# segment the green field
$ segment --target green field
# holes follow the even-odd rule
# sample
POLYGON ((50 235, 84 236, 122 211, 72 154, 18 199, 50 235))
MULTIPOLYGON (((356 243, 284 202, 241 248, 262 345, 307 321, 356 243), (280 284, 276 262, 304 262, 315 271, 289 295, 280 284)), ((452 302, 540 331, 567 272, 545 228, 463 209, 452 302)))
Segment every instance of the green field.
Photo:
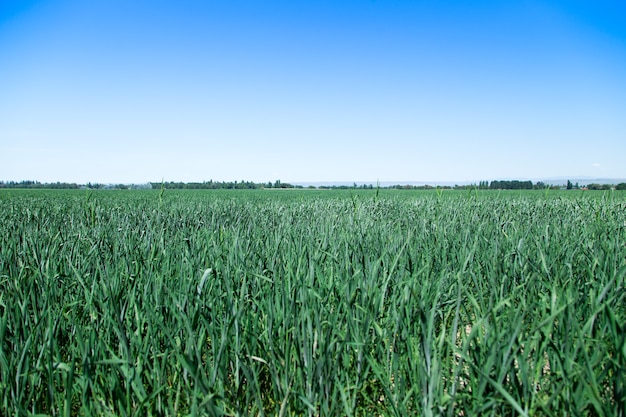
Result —
POLYGON ((626 194, 619 192, 547 191, 326 191, 304 190, 206 191, 40 191, 0 190, 0 415, 320 415, 475 416, 482 415, 609 416, 626 415, 626 194))

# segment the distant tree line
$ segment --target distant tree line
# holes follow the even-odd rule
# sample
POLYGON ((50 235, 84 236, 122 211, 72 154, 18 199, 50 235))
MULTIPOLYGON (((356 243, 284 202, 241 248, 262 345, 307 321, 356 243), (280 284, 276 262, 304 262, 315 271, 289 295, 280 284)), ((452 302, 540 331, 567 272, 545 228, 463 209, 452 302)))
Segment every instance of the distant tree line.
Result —
POLYGON ((374 189, 374 186, 371 184, 364 184, 358 185, 354 182, 353 185, 321 185, 318 187, 313 186, 309 186, 309 188, 316 188, 329 190, 354 189, 374 189))
POLYGON ((604 184, 593 183, 589 184, 585 187, 585 188, 589 190, 609 190, 613 188, 613 187, 617 190, 626 190, 626 183, 620 183, 614 186, 608 184, 604 184))
POLYGON ((258 189, 259 185, 253 182, 245 181, 223 182, 211 181, 199 182, 175 182, 171 181, 167 182, 152 182, 151 184, 153 189, 165 188, 168 189, 258 189))
MULTIPOLYGON (((162 187, 168 189, 296 189, 303 189, 302 185, 295 185, 278 180, 274 182, 258 183, 247 181, 224 182, 211 180, 203 182, 153 182, 145 184, 104 184, 94 183, 80 184, 63 182, 47 183, 27 180, 25 181, 0 181, 0 189, 14 188, 18 189, 78 189, 82 188, 95 189, 158 189, 162 187)), ((559 189, 563 186, 546 184, 540 181, 533 184, 532 181, 506 180, 495 180, 493 181, 481 181, 477 184, 436 186, 428 185, 414 185, 400 184, 382 187, 370 184, 334 185, 309 186, 306 188, 315 188, 331 190, 356 189, 371 189, 378 188, 416 190, 443 189, 465 190, 470 189, 487 189, 496 190, 500 189, 519 190, 544 189, 548 188, 559 189)), ((581 187, 578 183, 573 184, 568 179, 565 189, 609 190, 613 188, 620 190, 626 190, 626 183, 620 183, 616 185, 592 183, 581 187)))
POLYGON ((276 180, 273 184, 272 182, 262 183, 257 183, 249 181, 245 181, 223 182, 210 180, 203 182, 154 182, 150 183, 153 189, 159 189, 162 187, 168 189, 249 189, 257 189, 274 188, 278 189, 295 188, 304 188, 299 185, 294 185, 276 180))
POLYGON ((558 189, 560 187, 548 185, 542 182, 538 182, 534 184, 530 181, 521 181, 517 180, 503 181, 481 181, 477 184, 470 184, 449 186, 449 185, 442 186, 422 185, 412 186, 414 185, 395 185, 388 188, 401 189, 417 189, 421 190, 436 189, 466 190, 481 189, 487 190, 489 189, 496 190, 501 189, 522 190, 543 189, 549 187, 558 189))
POLYGON ((492 181, 489 185, 489 189, 511 189, 515 190, 520 189, 533 189, 534 187, 532 181, 524 181, 512 180, 510 181, 492 181))
POLYGON ((82 184, 62 182, 44 183, 37 181, 25 180, 27 181, 0 181, 0 189, 6 189, 10 188, 15 189, 141 189, 152 188, 150 184, 106 184, 92 183, 82 184))
POLYGON ((75 183, 58 182, 52 183, 42 183, 38 181, 31 181, 28 180, 24 181, 0 181, 0 188, 8 188, 31 189, 78 189, 82 187, 75 183))

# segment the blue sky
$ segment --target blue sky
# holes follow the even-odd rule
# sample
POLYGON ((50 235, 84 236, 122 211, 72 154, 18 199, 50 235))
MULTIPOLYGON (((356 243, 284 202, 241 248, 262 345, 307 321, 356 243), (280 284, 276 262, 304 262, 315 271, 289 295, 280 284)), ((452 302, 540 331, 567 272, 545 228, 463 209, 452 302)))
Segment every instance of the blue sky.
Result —
POLYGON ((260 182, 351 181, 465 181, 565 177, 626 178, 626 2, 568 1, 293 0, 289 1, 109 0, 42 1, 0 0, 0 180, 23 180, 118 183, 158 181, 250 180, 260 182))

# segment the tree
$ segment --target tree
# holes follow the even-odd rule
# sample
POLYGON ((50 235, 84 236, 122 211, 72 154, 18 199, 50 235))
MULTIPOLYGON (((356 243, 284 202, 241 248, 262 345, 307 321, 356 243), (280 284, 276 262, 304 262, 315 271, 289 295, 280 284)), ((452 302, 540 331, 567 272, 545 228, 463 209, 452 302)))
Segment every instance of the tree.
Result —
POLYGON ((616 185, 616 190, 626 190, 626 183, 620 183, 616 185))
POLYGON ((570 180, 567 180, 567 182, 566 189, 569 190, 573 189, 573 185, 570 180))
POLYGON ((610 190, 610 188, 611 188, 609 184, 604 184, 592 183, 588 185, 588 189, 591 190, 610 190))

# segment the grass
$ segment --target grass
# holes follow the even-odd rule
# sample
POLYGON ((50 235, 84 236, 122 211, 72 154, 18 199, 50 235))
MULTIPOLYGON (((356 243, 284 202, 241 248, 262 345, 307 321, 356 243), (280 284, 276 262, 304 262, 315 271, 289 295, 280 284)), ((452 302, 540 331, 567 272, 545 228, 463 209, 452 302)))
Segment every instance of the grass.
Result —
POLYGON ((381 190, 355 192, 317 191, 262 192, 190 191, 51 192, 13 191, 0 193, 0 407, 5 415, 426 415, 560 415, 614 416, 626 414, 626 291, 626 200, 621 193, 507 192, 409 192, 381 190))

